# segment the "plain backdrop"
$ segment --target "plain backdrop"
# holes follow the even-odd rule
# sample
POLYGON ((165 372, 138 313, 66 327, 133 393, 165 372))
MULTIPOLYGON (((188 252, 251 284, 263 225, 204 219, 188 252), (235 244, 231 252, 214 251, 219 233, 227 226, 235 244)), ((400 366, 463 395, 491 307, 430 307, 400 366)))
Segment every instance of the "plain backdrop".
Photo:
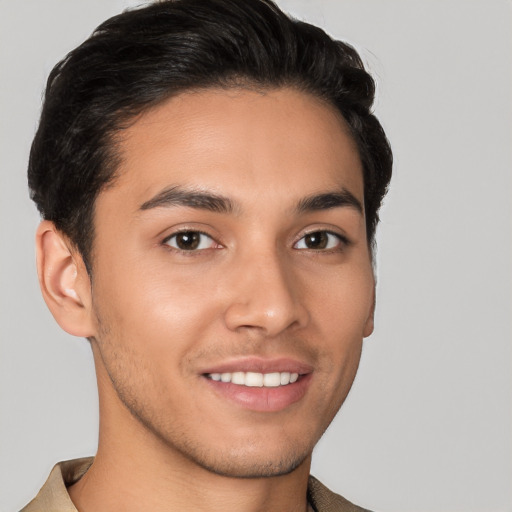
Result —
MULTIPOLYGON (((333 489, 358 504, 381 512, 512 511, 512 440, 511 259, 512 78, 511 1, 498 0, 280 0, 282 7, 300 18, 323 26, 330 34, 355 44, 378 83, 377 113, 389 135, 396 158, 391 190, 384 205, 378 239, 377 271, 378 285, 376 331, 365 343, 360 370, 346 404, 316 449, 312 472, 333 489)), ((97 397, 89 343, 61 332, 46 309, 39 292, 35 270, 33 239, 39 216, 28 198, 25 174, 28 151, 36 126, 45 79, 55 62, 88 36, 102 20, 137 2, 125 0, 0 0, 0 512, 16 511, 35 495, 56 461, 95 453, 97 438, 97 397)))

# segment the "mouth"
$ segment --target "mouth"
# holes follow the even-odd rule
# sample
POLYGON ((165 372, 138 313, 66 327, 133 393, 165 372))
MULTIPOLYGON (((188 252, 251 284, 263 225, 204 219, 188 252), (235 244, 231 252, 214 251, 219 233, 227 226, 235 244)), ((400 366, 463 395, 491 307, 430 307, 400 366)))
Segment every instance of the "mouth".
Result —
POLYGON ((252 387, 259 387, 274 388, 295 383, 299 378, 301 374, 294 372, 277 372, 265 373, 251 372, 235 371, 237 372, 213 373, 206 374, 205 377, 217 382, 230 383, 241 386, 252 387))
POLYGON ((215 368, 206 369, 201 374, 203 380, 213 392, 218 397, 242 408, 260 412, 274 412, 281 411, 302 400, 310 387, 313 375, 313 369, 310 365, 289 359, 266 360, 259 358, 249 358, 221 364, 215 368))

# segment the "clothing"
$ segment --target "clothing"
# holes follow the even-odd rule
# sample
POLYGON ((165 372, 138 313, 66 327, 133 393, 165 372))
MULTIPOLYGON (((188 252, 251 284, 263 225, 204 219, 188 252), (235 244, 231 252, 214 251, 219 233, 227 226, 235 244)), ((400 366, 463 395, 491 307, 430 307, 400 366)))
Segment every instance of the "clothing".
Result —
MULTIPOLYGON (((91 465, 94 459, 91 457, 61 462, 54 467, 47 481, 38 494, 21 512, 78 512, 70 498, 66 488, 76 482, 84 475, 91 465)), ((310 475, 308 487, 308 501, 316 512, 370 512, 351 503, 344 498, 332 492, 310 475)))

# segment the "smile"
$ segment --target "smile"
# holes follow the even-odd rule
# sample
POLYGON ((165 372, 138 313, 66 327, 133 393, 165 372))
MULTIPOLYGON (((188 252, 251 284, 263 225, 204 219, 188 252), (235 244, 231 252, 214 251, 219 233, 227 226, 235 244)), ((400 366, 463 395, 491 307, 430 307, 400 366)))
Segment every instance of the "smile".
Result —
POLYGON ((255 372, 248 372, 236 371, 238 372, 224 373, 212 373, 206 374, 206 377, 214 381, 233 384, 250 387, 274 387, 285 386, 296 382, 299 377, 299 373, 285 372, 259 373, 255 372))

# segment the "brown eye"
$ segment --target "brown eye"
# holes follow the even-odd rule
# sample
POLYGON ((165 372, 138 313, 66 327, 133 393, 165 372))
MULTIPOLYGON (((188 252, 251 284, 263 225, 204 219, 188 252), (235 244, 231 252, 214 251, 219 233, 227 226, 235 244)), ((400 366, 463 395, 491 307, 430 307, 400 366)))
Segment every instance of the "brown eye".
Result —
POLYGON ((169 237, 165 242, 168 246, 184 251, 194 251, 212 248, 215 244, 214 240, 209 236, 204 233, 196 231, 183 231, 169 237))
POLYGON ((343 241, 341 236, 327 231, 315 231, 307 234, 300 239, 294 246, 295 249, 324 250, 333 249, 341 245, 343 241))
POLYGON ((323 232, 317 232, 306 235, 304 238, 304 242, 306 246, 310 249, 324 249, 327 247, 329 239, 327 233, 323 232))

